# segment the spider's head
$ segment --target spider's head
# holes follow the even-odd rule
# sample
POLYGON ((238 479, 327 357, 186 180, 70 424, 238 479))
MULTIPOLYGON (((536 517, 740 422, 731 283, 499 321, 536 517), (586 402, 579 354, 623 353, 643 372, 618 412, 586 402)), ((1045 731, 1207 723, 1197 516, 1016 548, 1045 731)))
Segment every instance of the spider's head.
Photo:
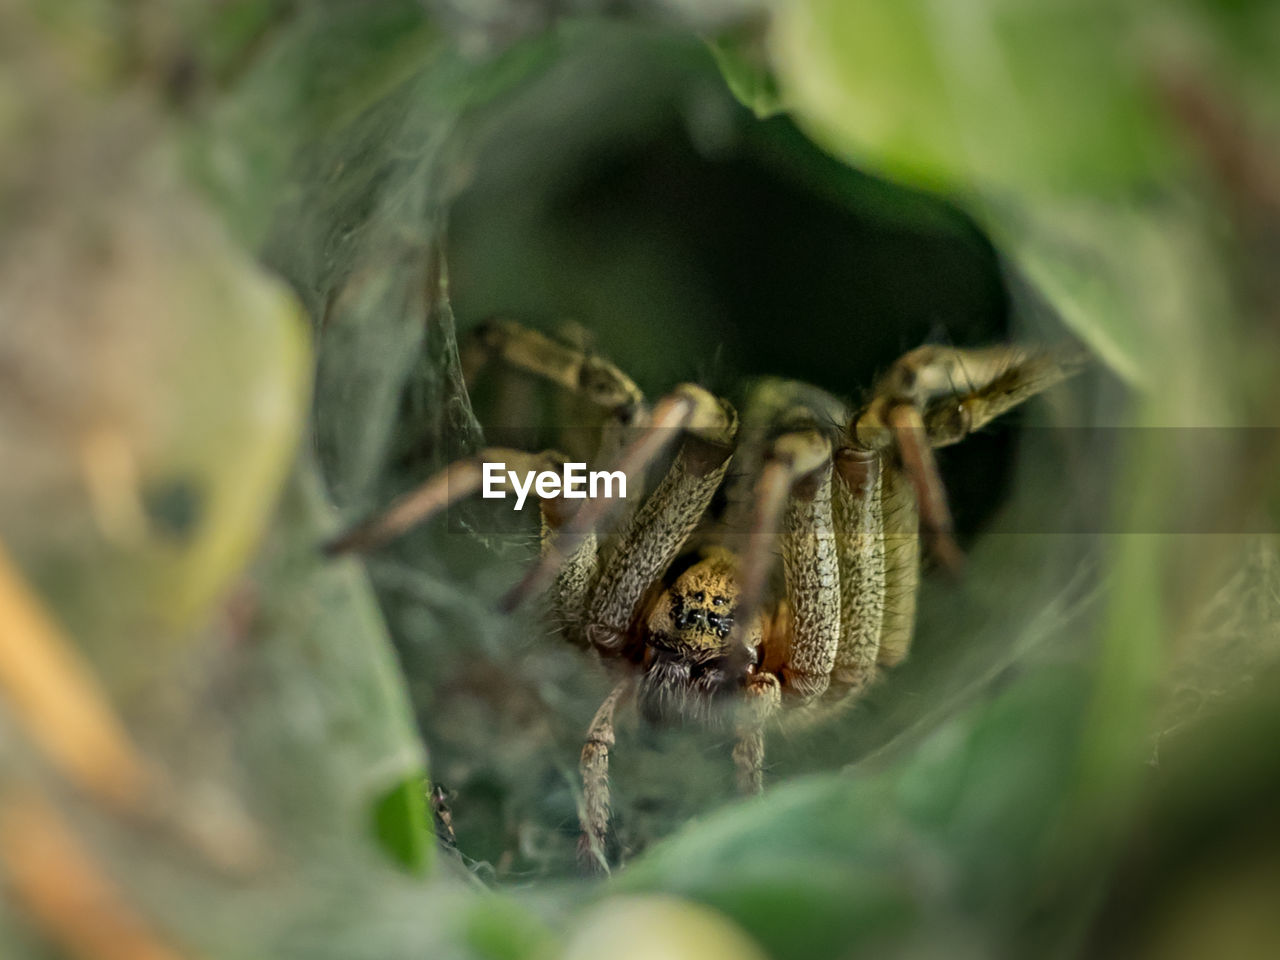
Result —
POLYGON ((660 597, 650 617, 648 626, 651 645, 695 661, 714 659, 722 655, 734 627, 734 611, 738 595, 737 566, 731 555, 724 551, 715 551, 684 571, 660 597))
MULTIPOLYGON (((735 623, 735 610, 739 593, 736 559, 725 550, 712 551, 685 571, 657 598, 647 625, 646 673, 640 689, 640 707, 649 720, 660 721, 698 717, 705 718, 714 698, 739 686, 742 663, 751 661, 751 657, 730 657, 730 645, 735 623)), ((754 651, 758 638, 759 629, 747 630, 749 649, 754 651)))

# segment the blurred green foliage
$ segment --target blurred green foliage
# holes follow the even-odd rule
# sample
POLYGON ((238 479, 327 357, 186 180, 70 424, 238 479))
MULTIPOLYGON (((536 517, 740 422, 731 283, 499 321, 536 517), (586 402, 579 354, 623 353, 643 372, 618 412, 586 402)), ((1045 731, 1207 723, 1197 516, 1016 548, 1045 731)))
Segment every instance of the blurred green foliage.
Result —
POLYGON ((1162 172, 1176 155, 1165 136, 1160 112, 1152 109, 1141 30, 1141 4, 1047 2, 1021 6, 983 0, 960 10, 912 0, 898 4, 843 3, 838 0, 804 0, 784 7, 776 25, 775 61, 791 104, 828 139, 893 174, 960 189, 1013 188, 1025 193, 1061 192, 1109 193, 1162 172))

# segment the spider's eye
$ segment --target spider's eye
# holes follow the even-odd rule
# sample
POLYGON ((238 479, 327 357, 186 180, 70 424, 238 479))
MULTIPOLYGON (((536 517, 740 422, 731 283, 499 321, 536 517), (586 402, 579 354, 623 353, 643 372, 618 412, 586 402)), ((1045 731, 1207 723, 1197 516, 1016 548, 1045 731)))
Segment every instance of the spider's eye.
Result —
POLYGON ((706 603, 707 595, 700 590, 697 593, 693 594, 693 599, 695 603, 706 603))
POLYGON ((718 607, 727 605, 727 598, 720 596, 714 596, 712 599, 712 604, 718 607))

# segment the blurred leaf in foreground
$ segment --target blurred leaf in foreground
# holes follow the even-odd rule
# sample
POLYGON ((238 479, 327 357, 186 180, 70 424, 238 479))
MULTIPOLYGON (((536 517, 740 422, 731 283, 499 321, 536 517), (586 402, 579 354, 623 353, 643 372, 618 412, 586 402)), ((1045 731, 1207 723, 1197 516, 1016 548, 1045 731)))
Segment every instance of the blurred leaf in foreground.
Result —
POLYGON ((1045 904, 1056 897, 1059 907, 1089 891, 1059 890, 1054 884, 1054 852, 1046 842, 1061 815, 1080 721, 1082 672, 1039 670, 990 703, 971 709, 934 732, 911 756, 882 769, 866 763, 846 775, 826 774, 776 787, 763 797, 737 806, 668 839, 619 879, 623 889, 665 889, 711 904, 737 920, 777 958, 841 958, 860 948, 881 956, 928 955, 984 956, 1009 943, 1034 943, 1039 937, 1032 924, 1045 904))
POLYGON ((844 154, 906 179, 935 185, 1052 190, 1108 190, 1138 182, 1167 167, 1171 156, 1157 115, 1150 108, 1135 6, 1094 1, 1017 4, 986 0, 965 4, 938 4, 915 0, 887 4, 866 0, 798 0, 782 7, 776 27, 774 55, 783 89, 803 123, 844 154))
POLYGON ((741 104, 749 108, 757 119, 767 119, 785 109, 778 86, 769 66, 765 43, 766 33, 760 25, 746 24, 708 40, 708 46, 730 90, 741 104))
POLYGON ((158 668, 165 645, 202 620, 213 600, 248 558, 293 455, 307 396, 307 348, 295 301, 237 250, 195 200, 174 184, 164 155, 138 151, 133 143, 153 135, 142 115, 125 109, 77 133, 67 155, 33 169, 32 192, 42 198, 37 214, 8 222, 0 251, 0 454, 9 467, 0 478, 0 532, 15 557, 113 688, 130 687, 158 668))
POLYGON ((592 909, 579 919, 560 958, 564 960, 593 960, 606 956, 616 960, 725 960, 765 960, 765 954, 723 917, 695 904, 669 897, 632 895, 616 897, 592 909))

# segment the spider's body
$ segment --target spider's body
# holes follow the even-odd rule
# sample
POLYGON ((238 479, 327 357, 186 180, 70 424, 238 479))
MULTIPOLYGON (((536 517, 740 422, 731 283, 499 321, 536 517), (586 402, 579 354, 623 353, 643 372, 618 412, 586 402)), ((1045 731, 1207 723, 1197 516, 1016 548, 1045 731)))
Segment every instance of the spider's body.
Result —
MULTIPOLYGON (((904 657, 912 635, 922 538, 945 567, 960 563, 931 449, 960 440, 995 417, 1071 375, 1078 362, 1074 354, 1005 346, 969 350, 925 346, 902 357, 881 380, 868 403, 853 411, 816 387, 784 380, 760 380, 745 398, 741 423, 734 408, 696 385, 684 384, 649 409, 636 385, 609 361, 513 324, 490 324, 472 336, 461 358, 469 382, 493 360, 550 381, 586 399, 605 415, 600 457, 628 475, 627 489, 638 489, 646 471, 674 451, 660 482, 608 537, 602 533, 610 502, 542 499, 542 558, 509 597, 509 607, 531 592, 549 589, 556 620, 566 637, 621 665, 621 677, 591 723, 583 751, 583 849, 588 861, 602 866, 609 819, 608 757, 616 708, 631 698, 650 721, 730 721, 737 735, 734 757, 743 789, 758 790, 762 784, 765 727, 782 710, 807 718, 855 698, 878 673, 904 657), (712 517, 713 498, 723 485, 729 487, 725 515, 712 517), (783 577, 770 579, 776 555, 781 553, 783 577)), ((494 460, 546 468, 564 462, 560 454, 493 449, 454 465, 336 546, 351 548, 383 540, 479 488, 482 461, 494 460)))
POLYGON ((718 710, 727 696, 740 691, 746 670, 758 663, 759 617, 744 629, 742 641, 734 635, 735 613, 739 594, 736 559, 726 550, 715 549, 698 558, 667 587, 658 592, 651 606, 641 614, 637 627, 640 652, 638 659, 642 675, 637 688, 637 700, 641 713, 652 722, 695 720, 706 722, 724 714, 718 710))

